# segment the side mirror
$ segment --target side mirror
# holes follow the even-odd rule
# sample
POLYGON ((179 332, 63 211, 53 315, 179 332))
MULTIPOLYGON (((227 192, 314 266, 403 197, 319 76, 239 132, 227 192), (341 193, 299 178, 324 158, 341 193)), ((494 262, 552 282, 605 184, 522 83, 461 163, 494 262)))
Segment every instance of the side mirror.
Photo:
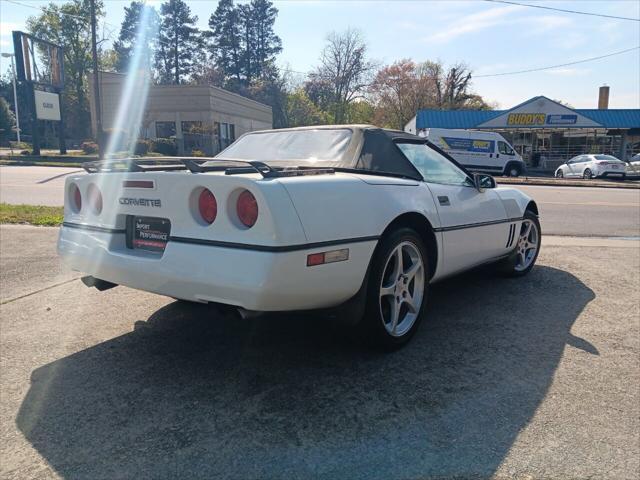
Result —
POLYGON ((496 188, 496 184, 495 179, 491 175, 479 173, 473 173, 473 179, 475 188, 480 192, 482 192, 486 189, 496 188))

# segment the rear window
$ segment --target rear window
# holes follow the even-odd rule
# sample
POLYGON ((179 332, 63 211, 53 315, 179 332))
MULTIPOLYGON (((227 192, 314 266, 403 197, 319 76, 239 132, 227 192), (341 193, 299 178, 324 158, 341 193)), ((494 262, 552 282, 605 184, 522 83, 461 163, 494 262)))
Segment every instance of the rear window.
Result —
POLYGON ((597 160, 610 161, 618 161, 618 159, 612 156, 606 155, 596 155, 593 157, 597 160))
POLYGON ((217 158, 261 161, 267 163, 280 163, 305 162, 309 163, 339 161, 344 153, 351 139, 352 133, 351 129, 318 129, 314 130, 282 131, 275 130, 267 132, 253 133, 244 136, 215 157, 217 158))

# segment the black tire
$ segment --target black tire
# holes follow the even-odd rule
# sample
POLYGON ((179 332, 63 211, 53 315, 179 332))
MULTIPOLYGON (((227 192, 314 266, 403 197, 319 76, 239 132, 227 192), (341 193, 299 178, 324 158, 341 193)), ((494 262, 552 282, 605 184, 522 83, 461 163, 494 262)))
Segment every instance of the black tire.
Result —
MULTIPOLYGON (((404 227, 398 229, 383 237, 378 246, 372 260, 368 279, 365 312, 356 329, 357 336, 369 345, 388 351, 393 351, 403 346, 413 337, 425 315, 425 307, 428 299, 429 271, 427 250, 421 237, 412 229, 404 227), (395 294, 384 300, 380 297, 383 284, 383 275, 387 281, 385 274, 392 265, 392 256, 398 247, 405 248, 415 247, 414 252, 419 254, 422 265, 422 273, 423 285, 421 301, 413 322, 409 322, 409 314, 404 300, 400 300, 399 315, 405 310, 405 320, 409 325, 406 331, 394 336, 388 330, 389 322, 385 321, 385 307, 392 308, 391 303, 387 305, 382 302, 393 302, 395 294)), ((410 299, 421 292, 415 290, 420 276, 416 275, 414 280, 409 281, 406 287, 410 299), (408 291, 413 287, 413 291, 408 291)), ((403 323, 398 319, 398 327, 403 323)))
POLYGON ((563 173, 563 171, 562 170, 558 170, 555 175, 556 178, 564 178, 563 173))
POLYGON ((504 175, 508 177, 516 177, 520 176, 522 172, 522 168, 518 165, 513 163, 507 165, 504 172, 504 175))
POLYGON ((542 233, 539 221, 538 216, 530 210, 526 210, 523 219, 523 223, 520 231, 514 241, 516 246, 516 247, 510 256, 498 263, 498 272, 507 277, 520 277, 529 273, 535 264, 541 248, 542 233), (537 230, 537 248, 529 264, 524 268, 519 268, 518 263, 518 258, 521 236, 524 225, 527 220, 532 222, 537 230))
POLYGON ((592 179, 593 177, 592 171, 591 170, 587 168, 583 173, 583 178, 586 179, 592 179))

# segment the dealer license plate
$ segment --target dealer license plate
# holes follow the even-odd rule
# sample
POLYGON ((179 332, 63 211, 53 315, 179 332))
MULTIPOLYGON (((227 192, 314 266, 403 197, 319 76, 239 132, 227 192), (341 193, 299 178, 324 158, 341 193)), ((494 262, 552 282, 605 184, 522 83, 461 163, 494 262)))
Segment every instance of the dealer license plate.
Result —
POLYGON ((164 252, 166 245, 169 240, 171 224, 168 219, 152 217, 131 216, 127 226, 128 244, 129 248, 140 249, 153 252, 160 253, 164 252))
POLYGON ((618 167, 617 165, 612 165, 611 167, 612 169, 616 169, 617 171, 618 167))

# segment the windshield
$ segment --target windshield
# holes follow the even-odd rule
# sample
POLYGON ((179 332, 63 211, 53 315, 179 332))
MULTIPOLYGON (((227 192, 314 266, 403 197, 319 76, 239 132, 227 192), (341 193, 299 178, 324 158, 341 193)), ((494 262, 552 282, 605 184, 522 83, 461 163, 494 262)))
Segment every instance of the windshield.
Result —
POLYGON ((249 134, 244 136, 215 157, 218 158, 260 161, 270 163, 291 163, 292 161, 309 163, 339 161, 344 153, 350 141, 352 134, 351 129, 337 129, 288 130, 249 134))

